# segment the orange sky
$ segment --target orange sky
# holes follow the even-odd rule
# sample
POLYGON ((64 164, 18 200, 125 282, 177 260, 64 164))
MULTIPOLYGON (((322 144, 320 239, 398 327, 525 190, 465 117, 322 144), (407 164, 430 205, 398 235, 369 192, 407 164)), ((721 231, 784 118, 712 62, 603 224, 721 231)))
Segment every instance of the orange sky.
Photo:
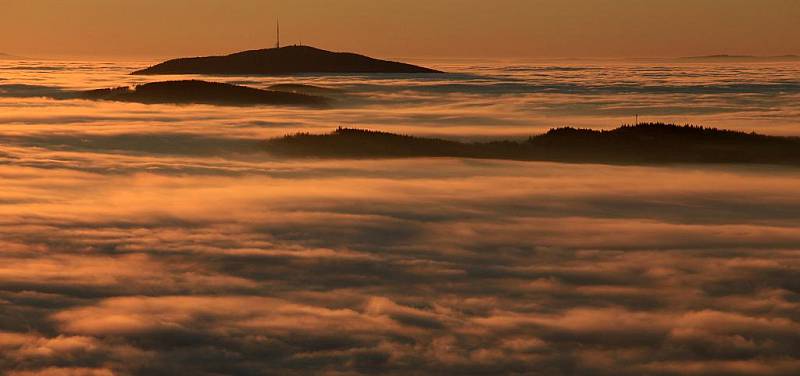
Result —
POLYGON ((274 42, 274 19, 281 17, 285 42, 302 42, 329 49, 357 51, 383 57, 558 57, 681 56, 725 53, 734 54, 773 55, 800 53, 800 1, 791 0, 391 0, 56 0, 0 0, 0 52, 34 56, 159 57, 218 53, 271 46, 274 42))

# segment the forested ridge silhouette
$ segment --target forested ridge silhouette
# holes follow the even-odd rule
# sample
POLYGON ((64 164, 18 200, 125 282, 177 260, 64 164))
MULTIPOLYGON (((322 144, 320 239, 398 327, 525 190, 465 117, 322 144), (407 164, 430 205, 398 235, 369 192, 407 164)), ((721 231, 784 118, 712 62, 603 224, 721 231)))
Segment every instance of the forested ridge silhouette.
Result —
POLYGON ((184 80, 180 81, 168 81, 148 83, 131 87, 122 87, 84 91, 79 96, 86 99, 146 103, 180 103, 237 105, 288 105, 321 106, 328 104, 328 99, 324 97, 300 93, 269 90, 265 90, 249 87, 216 82, 210 82, 198 80, 184 80))
POLYGON ((569 127, 555 128, 543 134, 530 137, 522 141, 463 142, 441 139, 410 136, 377 131, 341 127, 329 134, 299 133, 265 141, 263 145, 268 152, 278 155, 301 157, 340 158, 451 157, 589 163, 632 164, 693 163, 738 163, 800 165, 800 138, 772 136, 691 125, 679 125, 659 123, 645 123, 636 125, 625 125, 612 130, 581 129, 569 127))

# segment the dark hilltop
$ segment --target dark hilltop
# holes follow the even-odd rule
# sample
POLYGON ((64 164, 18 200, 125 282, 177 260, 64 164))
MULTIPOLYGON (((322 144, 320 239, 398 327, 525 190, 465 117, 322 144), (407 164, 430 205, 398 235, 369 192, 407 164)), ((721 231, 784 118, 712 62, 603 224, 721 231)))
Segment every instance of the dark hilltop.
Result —
POLYGON ((169 81, 149 83, 132 87, 124 87, 86 91, 80 93, 79 97, 86 99, 156 104, 160 103, 169 104, 203 104, 226 105, 286 105, 309 106, 323 106, 328 104, 328 99, 324 97, 299 93, 260 89, 229 84, 196 80, 186 80, 182 81, 169 81))
POLYGON ((600 131, 587 129, 563 128, 553 129, 544 134, 531 137, 524 141, 502 141, 467 143, 440 139, 415 137, 360 129, 340 128, 330 134, 316 135, 301 133, 265 141, 264 147, 267 152, 280 156, 326 158, 399 158, 422 157, 450 157, 582 163, 629 164, 725 163, 793 165, 800 166, 800 138, 771 136, 687 125, 683 126, 657 123, 649 123, 600 131))
POLYGON ((281 75, 315 73, 365 74, 370 73, 402 74, 421 73, 442 73, 436 70, 404 63, 376 59, 352 53, 332 52, 308 46, 289 46, 285 47, 240 52, 225 56, 215 56, 173 59, 132 73, 138 75, 181 74, 238 75, 281 75))
POLYGON ((21 58, 21 57, 5 53, 0 52, 0 60, 20 60, 24 58, 21 58))
POLYGON ((681 60, 717 62, 785 62, 800 61, 800 56, 796 55, 763 56, 745 55, 716 54, 718 55, 697 56, 685 57, 681 60))

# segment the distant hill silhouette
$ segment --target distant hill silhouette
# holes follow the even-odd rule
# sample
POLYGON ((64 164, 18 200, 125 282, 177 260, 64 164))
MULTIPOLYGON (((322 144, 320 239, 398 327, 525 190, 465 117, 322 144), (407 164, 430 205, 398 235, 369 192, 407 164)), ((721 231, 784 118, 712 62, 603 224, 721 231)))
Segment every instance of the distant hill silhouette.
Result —
POLYGON ((4 53, 0 53, 0 60, 13 60, 20 59, 22 58, 14 55, 4 53))
POLYGON ((438 71, 409 64, 380 60, 357 54, 332 52, 308 46, 289 46, 285 47, 246 51, 224 56, 215 56, 173 59, 133 73, 141 75, 170 74, 202 74, 225 75, 278 75, 312 73, 437 73, 438 71))
POLYGON ((719 54, 717 55, 697 56, 685 57, 681 59, 687 60, 708 61, 800 61, 800 55, 791 55, 769 56, 738 55, 719 54))
POLYGON ((265 150, 276 155, 300 157, 335 158, 453 157, 585 163, 636 164, 693 163, 742 163, 800 165, 800 138, 771 136, 687 125, 681 126, 657 123, 649 123, 632 126, 625 126, 609 131, 599 131, 587 129, 563 128, 553 129, 544 134, 530 137, 527 141, 505 141, 468 143, 438 139, 414 137, 360 129, 340 128, 330 134, 318 135, 302 133, 264 141, 265 150))
POLYGON ((242 86, 196 80, 186 80, 184 81, 169 81, 149 83, 132 87, 124 87, 86 91, 80 93, 80 97, 87 99, 132 102, 152 104, 160 103, 189 104, 249 105, 287 105, 320 106, 327 104, 328 100, 324 97, 288 92, 264 90, 242 86))

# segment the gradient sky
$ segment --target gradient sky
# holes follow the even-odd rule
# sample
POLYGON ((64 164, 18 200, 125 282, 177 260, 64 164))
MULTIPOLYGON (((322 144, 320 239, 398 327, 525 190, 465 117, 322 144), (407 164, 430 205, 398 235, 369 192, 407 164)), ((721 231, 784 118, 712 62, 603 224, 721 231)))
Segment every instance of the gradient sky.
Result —
POLYGON ((157 57, 219 53, 274 45, 274 25, 276 17, 281 18, 285 43, 300 42, 334 50, 350 50, 385 57, 557 57, 676 56, 726 53, 731 54, 774 55, 800 53, 800 0, 526 0, 258 0, 0 0, 0 51, 19 55, 38 56, 157 57))

